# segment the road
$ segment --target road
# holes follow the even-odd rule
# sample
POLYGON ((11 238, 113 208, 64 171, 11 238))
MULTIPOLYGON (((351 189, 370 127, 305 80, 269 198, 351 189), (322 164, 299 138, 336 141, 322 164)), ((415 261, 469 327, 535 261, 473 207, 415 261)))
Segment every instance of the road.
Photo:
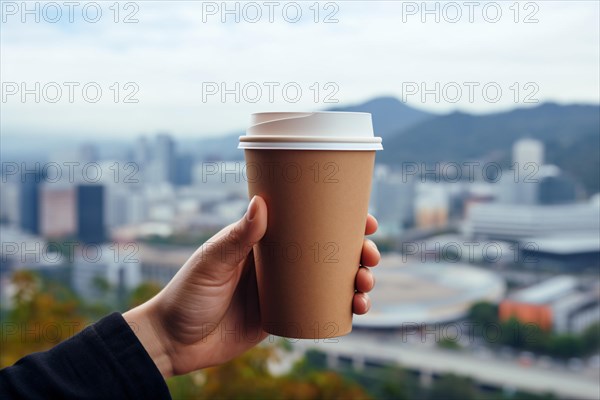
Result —
POLYGON ((551 392, 560 397, 575 399, 600 399, 600 384, 597 378, 576 373, 569 370, 552 370, 535 365, 527 366, 519 365, 516 360, 490 359, 482 359, 470 353, 446 350, 437 348, 385 341, 378 337, 364 333, 353 333, 347 336, 329 340, 334 342, 307 340, 301 340, 294 343, 294 347, 303 349, 314 348, 329 354, 356 359, 395 362, 405 368, 439 374, 450 373, 471 377, 477 382, 502 388, 509 387, 533 393, 546 393, 551 392))

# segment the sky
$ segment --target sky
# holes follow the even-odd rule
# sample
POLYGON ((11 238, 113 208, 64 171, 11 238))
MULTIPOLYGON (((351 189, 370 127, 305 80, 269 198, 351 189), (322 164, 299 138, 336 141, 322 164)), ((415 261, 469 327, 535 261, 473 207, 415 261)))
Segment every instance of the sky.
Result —
POLYGON ((66 135, 89 138, 133 138, 141 134, 167 131, 177 136, 204 137, 243 130, 250 113, 262 111, 308 111, 360 103, 378 96, 394 96, 413 107, 437 113, 455 112, 486 113, 531 106, 548 100, 563 103, 600 103, 600 14, 598 1, 474 2, 427 2, 378 1, 322 2, 227 2, 227 14, 222 2, 162 1, 122 2, 81 2, 71 11, 62 3, 28 2, 30 13, 23 10, 21 2, 1 2, 0 67, 2 86, 1 135, 66 135), (54 4, 61 5, 60 15, 54 4))

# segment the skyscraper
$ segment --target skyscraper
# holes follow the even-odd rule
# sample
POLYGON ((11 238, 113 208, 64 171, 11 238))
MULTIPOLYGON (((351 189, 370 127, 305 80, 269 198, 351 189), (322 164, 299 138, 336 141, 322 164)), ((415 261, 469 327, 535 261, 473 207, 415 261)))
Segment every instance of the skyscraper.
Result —
POLYGON ((175 143, 172 137, 165 133, 157 134, 153 154, 153 162, 156 167, 156 171, 160 182, 165 182, 174 183, 175 181, 176 162, 175 149, 175 143))
POLYGON ((182 154, 176 157, 176 165, 173 184, 181 186, 190 185, 192 182, 192 170, 194 162, 193 156, 190 154, 182 154))
POLYGON ((21 229, 26 232, 33 234, 39 234, 39 230, 40 186, 43 181, 43 176, 41 172, 33 170, 30 172, 24 171, 21 177, 20 192, 20 201, 19 224, 21 229))
POLYGON ((513 173, 511 178, 514 183, 514 204, 538 204, 539 193, 540 169, 543 165, 544 161, 544 147, 543 143, 537 140, 527 138, 516 141, 513 147, 513 173))
POLYGON ((67 185, 57 185, 50 184, 44 186, 40 192, 40 228, 40 234, 45 237, 51 238, 72 237, 77 232, 77 222, 76 191, 74 187, 67 185))
POLYGON ((525 138, 515 142, 513 146, 513 162, 517 168, 525 168, 530 163, 534 164, 539 168, 544 162, 544 146, 542 142, 531 138, 525 138))
POLYGON ((407 228, 413 225, 414 219, 415 184, 412 176, 408 177, 403 176, 401 172, 391 170, 385 166, 377 166, 374 175, 371 205, 375 208, 375 212, 380 224, 380 234, 393 236, 398 234, 407 228))
POLYGON ((100 185, 77 185, 77 234, 78 238, 85 243, 102 243, 105 239, 104 214, 104 187, 100 185))
POLYGON ((576 182, 569 176, 564 173, 557 167, 553 165, 547 165, 540 169, 540 180, 538 194, 538 200, 539 204, 547 205, 556 204, 563 204, 574 203, 576 200, 576 182))

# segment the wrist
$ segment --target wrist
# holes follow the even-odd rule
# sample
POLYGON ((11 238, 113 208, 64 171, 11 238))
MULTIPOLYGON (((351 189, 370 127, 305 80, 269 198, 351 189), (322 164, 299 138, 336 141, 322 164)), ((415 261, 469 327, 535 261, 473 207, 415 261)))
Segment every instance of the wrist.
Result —
POLYGON ((123 317, 129 325, 146 351, 153 361, 163 377, 166 379, 173 375, 173 367, 168 348, 164 342, 164 336, 157 327, 157 324, 153 321, 153 317, 157 314, 152 311, 151 302, 147 302, 135 308, 124 313, 123 317))

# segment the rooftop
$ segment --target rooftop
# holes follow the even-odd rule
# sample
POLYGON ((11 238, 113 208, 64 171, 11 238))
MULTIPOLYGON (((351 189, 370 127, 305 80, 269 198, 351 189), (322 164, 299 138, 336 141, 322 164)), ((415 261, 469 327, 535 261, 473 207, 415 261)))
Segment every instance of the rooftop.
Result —
POLYGON ((546 237, 536 237, 528 238, 522 241, 523 242, 528 244, 527 250, 563 255, 581 253, 596 252, 600 252, 600 234, 597 232, 592 233, 571 235, 554 235, 546 237), (535 248, 531 248, 533 243, 535 248))
POLYGON ((575 277, 564 275, 559 275, 543 282, 517 292, 511 297, 512 300, 525 303, 538 304, 545 304, 550 303, 573 292, 577 286, 577 281, 575 277))

